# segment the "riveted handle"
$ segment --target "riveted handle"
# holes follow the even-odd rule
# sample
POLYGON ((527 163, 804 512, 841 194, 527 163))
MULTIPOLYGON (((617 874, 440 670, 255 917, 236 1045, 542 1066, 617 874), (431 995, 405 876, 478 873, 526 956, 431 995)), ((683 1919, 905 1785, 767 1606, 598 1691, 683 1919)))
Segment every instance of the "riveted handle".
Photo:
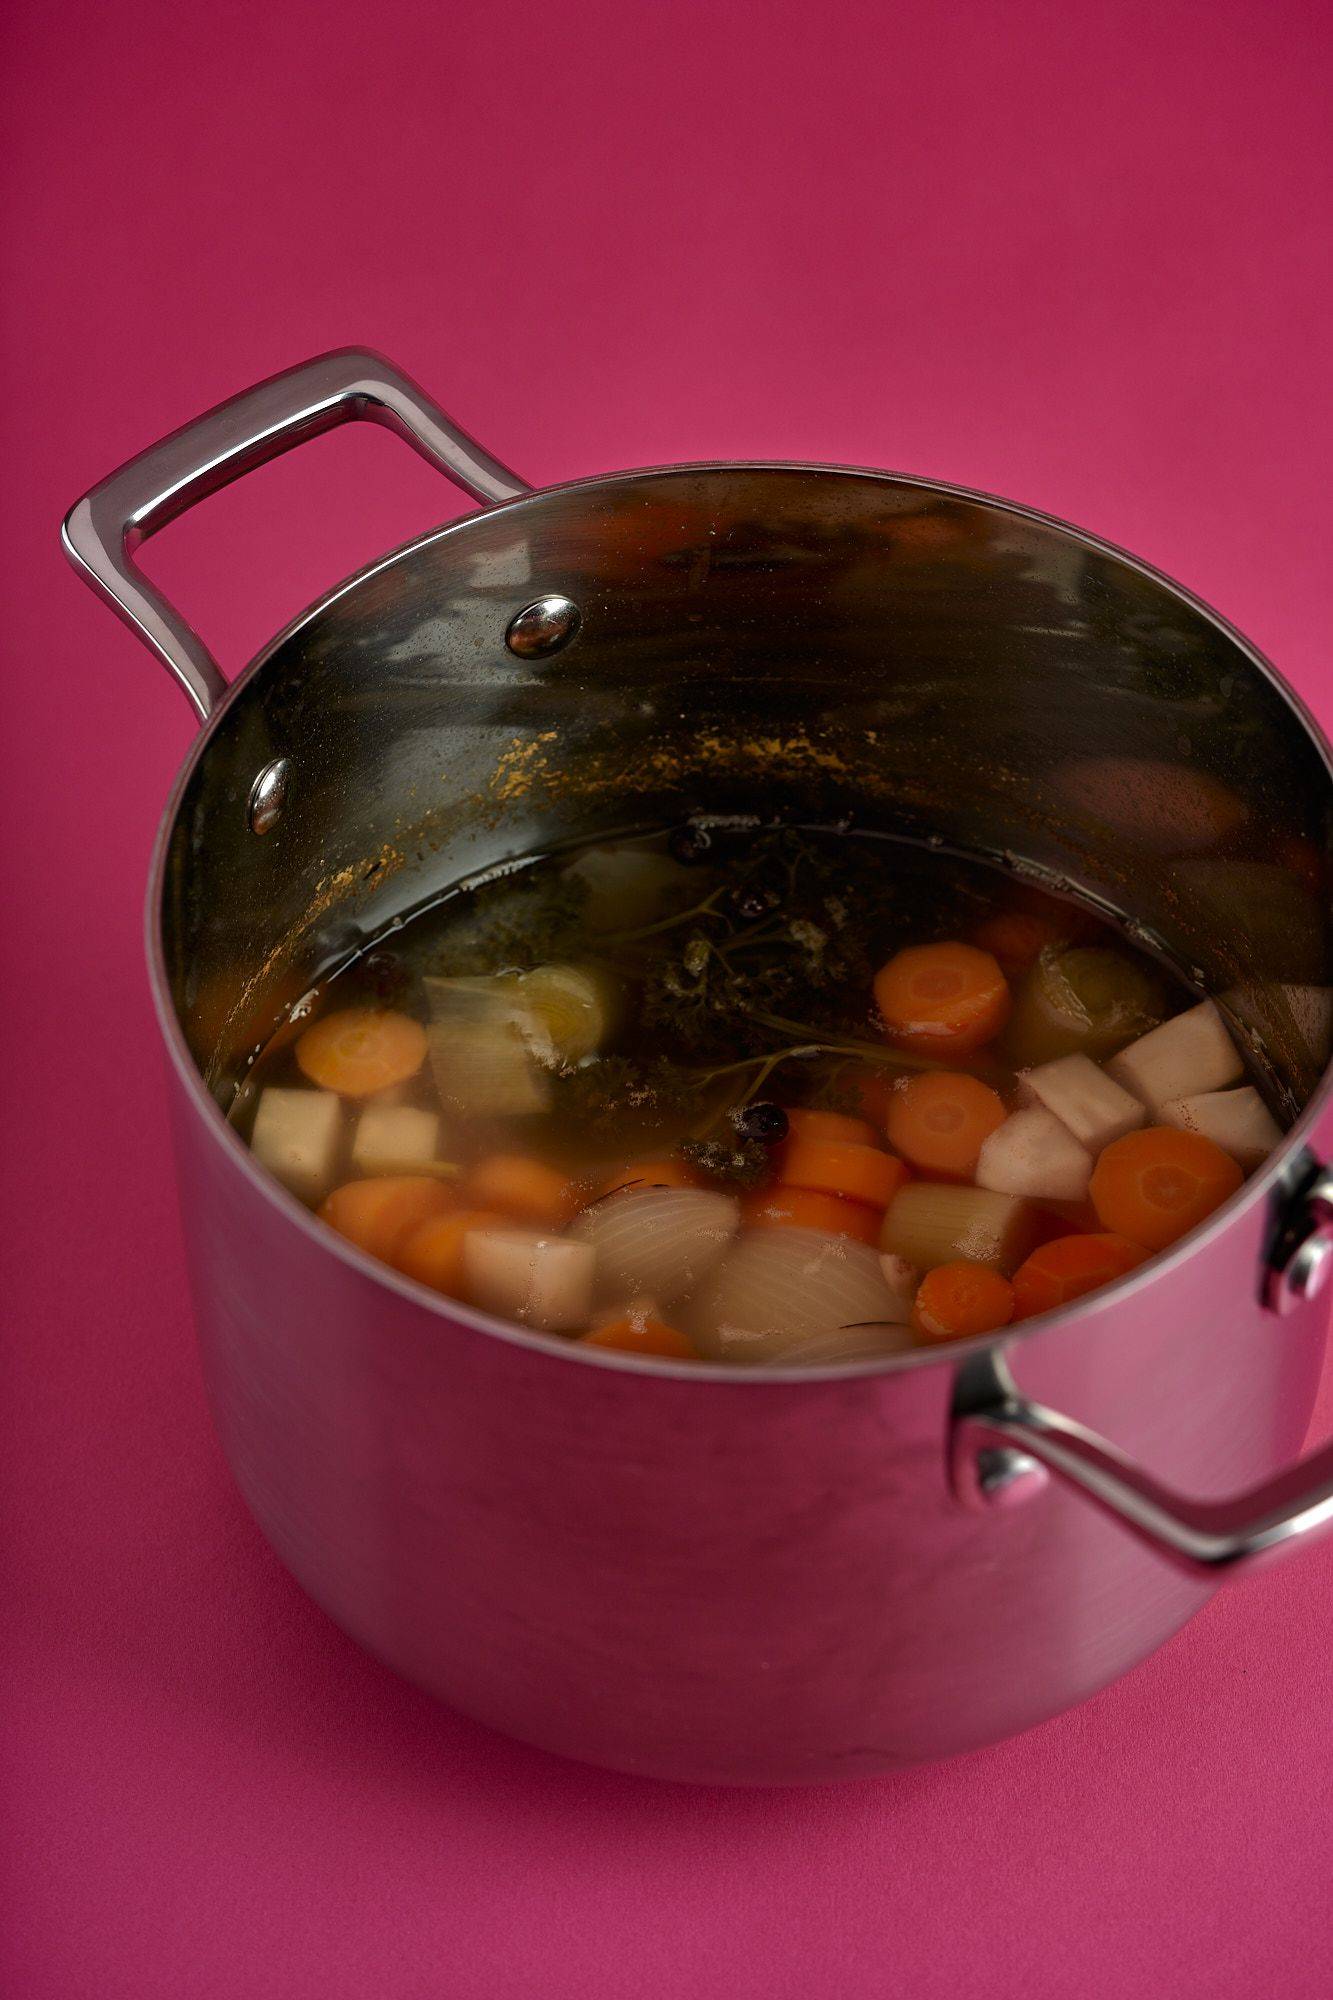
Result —
POLYGON ((1151 1477, 1108 1441, 1066 1417, 1020 1395, 1001 1360, 991 1354, 963 1374, 956 1400, 952 1449, 955 1490, 966 1504, 986 1504, 986 1488, 978 1469, 994 1454, 1020 1454, 1078 1491, 1150 1547, 1193 1576, 1214 1579, 1244 1573, 1308 1545, 1333 1528, 1333 1442, 1256 1488, 1225 1500, 1197 1500, 1182 1496, 1151 1477))
POLYGON ((71 509, 61 531, 66 553, 88 583, 144 641, 182 685, 201 719, 206 719, 227 687, 219 666, 200 636, 137 568, 132 553, 146 539, 192 506, 248 471, 345 422, 367 419, 394 431, 463 490, 482 503, 511 499, 529 488, 455 424, 412 379, 370 350, 347 348, 327 353, 279 374, 235 396, 138 455, 98 484, 71 509))

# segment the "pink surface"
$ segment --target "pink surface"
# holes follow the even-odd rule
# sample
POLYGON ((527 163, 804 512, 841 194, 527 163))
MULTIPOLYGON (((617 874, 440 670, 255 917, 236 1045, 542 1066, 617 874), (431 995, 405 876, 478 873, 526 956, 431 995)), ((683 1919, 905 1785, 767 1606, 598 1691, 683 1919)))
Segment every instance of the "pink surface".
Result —
MULTIPOLYGON (((437 1709, 363 1657, 297 1594, 242 1513, 208 1430, 192 1342, 139 933, 143 873, 158 812, 192 729, 183 699, 61 564, 55 534, 62 507, 121 458, 241 385, 340 341, 379 344, 534 480, 682 457, 783 455, 896 466, 1016 495, 1124 542, 1217 601, 1328 716, 1328 12, 1311 0, 929 9, 771 5, 574 6, 96 5, 32 0, 5 20, 9 389, 3 411, 8 853, 3 1494, 9 1531, 2 1989, 28 2000, 295 2000, 724 1995, 1324 1996, 1329 1990, 1330 1549, 1234 1591, 1124 1684, 1019 1742, 892 1782, 807 1794, 741 1795, 658 1788, 557 1763, 437 1709)), ((428 471, 383 434, 343 433, 230 491, 155 544, 149 561, 231 665, 355 563, 458 506, 428 471)))

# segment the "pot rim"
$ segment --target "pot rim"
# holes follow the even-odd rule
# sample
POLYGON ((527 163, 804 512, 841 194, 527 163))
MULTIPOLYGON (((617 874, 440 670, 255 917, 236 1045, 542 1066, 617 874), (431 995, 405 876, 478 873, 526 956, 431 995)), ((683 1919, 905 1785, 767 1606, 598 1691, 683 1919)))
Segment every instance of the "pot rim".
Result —
POLYGON ((163 948, 162 895, 170 837, 186 790, 229 710, 273 656, 307 624, 369 579, 419 551, 465 530, 475 518, 520 512, 555 495, 677 475, 748 471, 867 480, 912 488, 978 505, 1049 530, 1127 566, 1168 593, 1223 634, 1272 687, 1312 739, 1333 784, 1333 745, 1305 702, 1269 660, 1214 607, 1144 559, 1055 515, 981 490, 878 468, 783 460, 717 460, 635 468, 553 483, 453 519, 377 557, 300 611, 242 669, 202 725, 179 769, 160 818, 150 863, 145 910, 146 958, 153 1004, 171 1063, 193 1108, 259 1196, 276 1205, 316 1248, 442 1319, 553 1359, 691 1385, 814 1385, 882 1377, 960 1361, 985 1350, 1007 1351, 1040 1332, 1086 1326, 1111 1307, 1146 1293, 1157 1279, 1199 1253, 1230 1224, 1258 1205, 1292 1166, 1333 1098, 1332 1061, 1296 1121, 1264 1166, 1206 1221, 1128 1277, 1068 1308, 1058 1308, 988 1335, 871 1358, 812 1366, 699 1363, 620 1353, 553 1338, 477 1311, 397 1272, 329 1229, 260 1165, 203 1084, 172 1003, 163 948))

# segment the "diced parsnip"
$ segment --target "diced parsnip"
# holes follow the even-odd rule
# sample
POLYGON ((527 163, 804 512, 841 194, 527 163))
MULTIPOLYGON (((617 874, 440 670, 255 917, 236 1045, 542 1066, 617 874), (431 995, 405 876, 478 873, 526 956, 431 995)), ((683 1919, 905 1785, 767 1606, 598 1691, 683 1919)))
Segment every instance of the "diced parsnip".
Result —
POLYGON ((546 1111, 550 1102, 550 1083, 531 1053, 517 1017, 512 980, 427 978, 424 983, 431 1011, 428 1041, 429 1060, 439 1095, 446 1108, 462 1116, 520 1116, 546 1111))
POLYGON ((316 1202, 327 1192, 334 1177, 342 1129, 341 1101, 335 1092, 270 1086, 261 1093, 252 1129, 251 1148, 262 1164, 292 1192, 307 1202, 316 1202))
POLYGON ((630 1188, 593 1203, 575 1221, 570 1234, 596 1249, 598 1298, 608 1305, 635 1293, 649 1293, 665 1309, 711 1275, 738 1231, 739 1207, 733 1198, 710 1189, 630 1188))
POLYGON ((1015 1067, 1026 1068, 1075 1052, 1099 1060, 1158 1022, 1166 1008, 1161 983, 1148 966, 1120 952, 1104 947, 1074 946, 1045 950, 1017 988, 1012 1015, 1002 1038, 1002 1048, 1015 1067))
POLYGON ((1161 1123, 1200 1133, 1227 1152, 1248 1173, 1261 1164, 1281 1140, 1282 1132, 1256 1089, 1246 1086, 1235 1089, 1204 1093, 1171 1101, 1160 1107, 1161 1123))
POLYGON ((1022 1072, 1018 1082, 1024 1103, 1040 1105, 1055 1115, 1084 1147, 1094 1153, 1144 1122, 1147 1113, 1143 1104, 1083 1054, 1073 1054, 1022 1072))
POLYGON ((1107 1065, 1109 1073, 1156 1114, 1165 1103, 1183 1097, 1218 1091, 1238 1082, 1245 1072, 1242 1060, 1216 1004, 1209 999, 1167 1021, 1121 1051, 1107 1065))
POLYGON ((592 1310, 595 1253, 588 1244, 519 1229, 480 1229, 467 1232, 463 1245, 464 1290, 469 1301, 480 1309, 547 1331, 568 1332, 588 1324, 592 1310))
POLYGON ((371 1176, 420 1172, 436 1159, 441 1121, 437 1113, 407 1105, 386 1105, 376 1102, 363 1109, 356 1125, 352 1149, 352 1166, 358 1172, 371 1176))
POLYGON ((977 1262, 1010 1276, 1035 1245, 1040 1225, 1032 1204, 1012 1196, 977 1188, 920 1181, 910 1183, 900 1191, 886 1212, 880 1235, 880 1248, 922 1272, 951 1261, 977 1262))
POLYGON ((874 1250, 846 1239, 803 1228, 744 1231, 709 1280, 674 1316, 705 1356, 730 1363, 782 1362, 791 1348, 817 1335, 833 1338, 871 1322, 876 1348, 886 1352, 905 1342, 874 1250))
POLYGON ((983 1142, 976 1170, 977 1187, 1034 1200, 1078 1201, 1085 1195, 1093 1168, 1093 1157, 1054 1113, 1039 1105, 1014 1112, 983 1142))
POLYGON ((591 933, 603 933, 634 928, 652 922, 673 904, 686 902, 698 878, 668 856, 637 845, 605 845, 587 849, 564 873, 586 887, 586 900, 581 917, 591 933))
POLYGON ((538 1060, 553 1068, 576 1063, 597 1052, 612 1038, 622 1012, 623 996, 620 981, 602 966, 551 963, 520 975, 512 982, 516 990, 515 1023, 538 1060))

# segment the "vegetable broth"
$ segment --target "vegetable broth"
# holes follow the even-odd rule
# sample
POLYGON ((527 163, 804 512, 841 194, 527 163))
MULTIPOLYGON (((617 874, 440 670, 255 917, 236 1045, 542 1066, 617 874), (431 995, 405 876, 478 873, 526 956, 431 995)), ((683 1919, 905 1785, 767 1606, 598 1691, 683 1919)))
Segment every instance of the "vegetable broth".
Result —
POLYGON ((383 938, 295 1010, 258 1059, 235 1114, 265 1165, 352 1241, 436 1290, 564 1339, 681 1359, 826 1362, 967 1336, 1061 1304, 1132 1269, 1224 1200, 1279 1136, 1220 1014, 1102 913, 992 864, 928 847, 827 830, 691 826, 565 852, 450 896, 383 938))

